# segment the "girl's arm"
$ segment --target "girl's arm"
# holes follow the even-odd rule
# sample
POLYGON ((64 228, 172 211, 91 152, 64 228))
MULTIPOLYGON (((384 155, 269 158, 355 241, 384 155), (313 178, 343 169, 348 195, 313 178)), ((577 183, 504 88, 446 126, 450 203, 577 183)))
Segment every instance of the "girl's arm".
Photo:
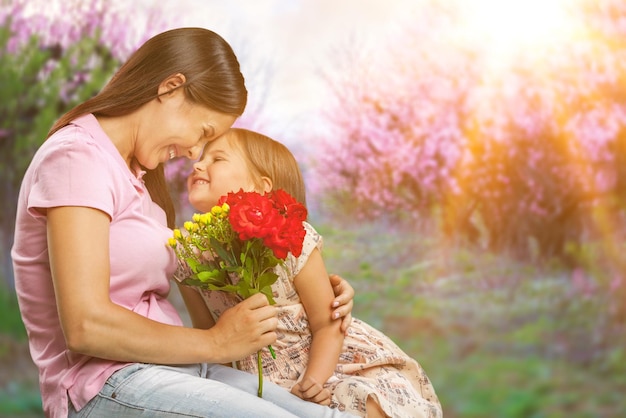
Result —
POLYGON ((47 210, 49 256, 56 300, 62 329, 69 349, 90 356, 119 361, 170 364, 187 364, 201 362, 224 363, 245 357, 274 342, 276 338, 275 329, 277 325, 276 308, 269 305, 265 295, 250 298, 224 313, 215 326, 208 330, 203 330, 163 324, 144 317, 112 302, 109 296, 110 276, 109 231, 110 219, 105 213, 95 209, 83 207, 56 207, 47 210))
POLYGON ((312 342, 309 360, 302 382, 313 382, 323 385, 334 372, 343 345, 344 335, 341 330, 341 322, 332 319, 329 315, 329 311, 335 296, 320 252, 318 249, 314 249, 305 265, 294 279, 294 284, 307 314, 312 335, 312 342))
MULTIPOLYGON (((180 291, 190 316, 193 327, 201 329, 209 329, 215 325, 214 319, 204 300, 198 291, 188 286, 178 283, 178 287, 180 291)), ((225 363, 221 363, 225 366, 233 367, 233 361, 225 363)))
POLYGON ((193 328, 208 329, 214 326, 215 322, 212 315, 200 293, 194 289, 179 283, 178 286, 179 290, 184 301, 192 322, 193 328))

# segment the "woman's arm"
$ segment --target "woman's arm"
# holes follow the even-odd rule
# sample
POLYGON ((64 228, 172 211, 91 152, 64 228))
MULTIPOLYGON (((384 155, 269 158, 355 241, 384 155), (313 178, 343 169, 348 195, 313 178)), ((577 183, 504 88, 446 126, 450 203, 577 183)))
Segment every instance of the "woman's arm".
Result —
POLYGON ((352 320, 351 312, 353 307, 354 290, 350 284, 346 280, 335 274, 330 274, 329 279, 335 295, 336 296, 332 303, 333 312, 332 313, 332 318, 335 319, 341 318, 341 329, 345 334, 352 320))
POLYGON ((69 350, 92 356, 120 361, 172 364, 207 362, 223 363, 242 358, 275 341, 277 321, 275 307, 269 305, 263 294, 249 299, 225 313, 214 327, 208 330, 194 329, 163 324, 146 318, 112 302, 109 296, 110 274, 109 235, 110 219, 105 213, 95 209, 82 207, 58 207, 48 209, 48 244, 51 269, 60 320, 69 350))
MULTIPOLYGON (((344 335, 340 328, 341 323, 332 319, 328 314, 334 297, 333 289, 328 280, 328 275, 319 249, 314 249, 305 265, 294 279, 294 284, 307 314, 312 335, 312 343, 309 355, 309 363, 302 379, 303 382, 315 382, 322 385, 329 379, 336 367, 343 343, 344 335)), ((297 387, 296 391, 302 389, 297 387)))

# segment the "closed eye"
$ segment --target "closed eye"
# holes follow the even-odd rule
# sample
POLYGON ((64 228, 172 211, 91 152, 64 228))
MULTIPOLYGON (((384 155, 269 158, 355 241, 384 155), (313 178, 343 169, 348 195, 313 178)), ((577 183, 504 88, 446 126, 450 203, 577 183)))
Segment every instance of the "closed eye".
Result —
POLYGON ((212 147, 208 147, 210 148, 205 149, 203 156, 201 158, 207 165, 212 164, 216 162, 223 161, 228 161, 228 156, 223 149, 212 147))
POLYGON ((211 153, 206 155, 202 158, 206 161, 207 164, 213 164, 217 162, 226 161, 226 159, 223 155, 211 153))

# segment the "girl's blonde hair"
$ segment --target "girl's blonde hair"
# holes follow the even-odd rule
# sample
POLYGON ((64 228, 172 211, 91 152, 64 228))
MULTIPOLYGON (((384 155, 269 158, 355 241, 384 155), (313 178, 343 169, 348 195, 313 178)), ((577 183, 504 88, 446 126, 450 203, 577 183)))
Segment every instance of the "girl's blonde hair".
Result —
POLYGON ((306 206, 306 197, 304 180, 298 164, 293 154, 285 145, 260 133, 240 128, 231 128, 225 135, 227 140, 241 151, 253 178, 258 182, 257 186, 261 187, 261 177, 271 178, 273 190, 282 189, 293 196, 296 200, 306 206))

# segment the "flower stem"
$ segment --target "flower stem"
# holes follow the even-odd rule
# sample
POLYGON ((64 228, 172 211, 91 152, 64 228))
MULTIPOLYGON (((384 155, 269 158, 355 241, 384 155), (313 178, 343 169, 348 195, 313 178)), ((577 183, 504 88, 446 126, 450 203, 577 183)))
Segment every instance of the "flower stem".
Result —
POLYGON ((274 350, 272 346, 270 345, 267 346, 267 347, 269 350, 271 354, 273 359, 276 359, 276 355, 274 350))
POLYGON ((257 395, 261 398, 262 397, 263 385, 263 377, 262 360, 261 353, 260 349, 257 353, 257 357, 258 377, 258 391, 257 395))

